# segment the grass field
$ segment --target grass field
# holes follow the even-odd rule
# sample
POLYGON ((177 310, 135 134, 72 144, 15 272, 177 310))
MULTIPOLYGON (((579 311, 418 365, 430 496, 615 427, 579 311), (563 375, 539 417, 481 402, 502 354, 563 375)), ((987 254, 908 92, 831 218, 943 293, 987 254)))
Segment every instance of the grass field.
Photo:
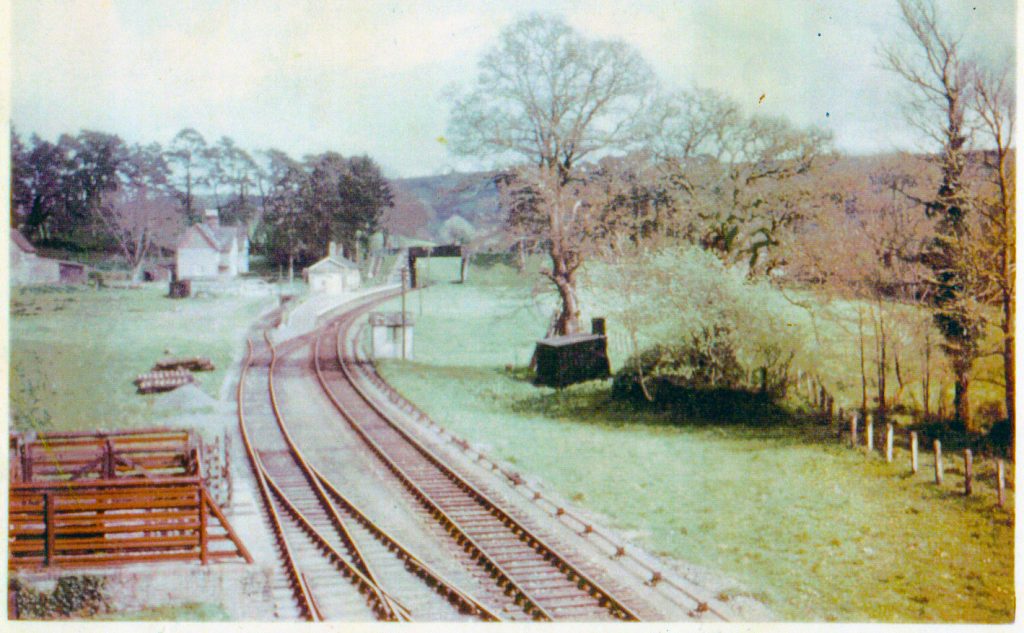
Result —
MULTIPOLYGON (((927 459, 918 475, 909 477, 903 455, 894 465, 815 438, 803 424, 768 427, 752 423, 720 424, 675 420, 666 414, 636 411, 609 399, 607 383, 589 383, 558 392, 533 387, 505 370, 506 365, 524 365, 551 311, 550 299, 534 299, 528 289, 532 281, 498 269, 474 270, 465 286, 446 282, 454 277, 436 266, 431 271, 438 284, 424 291, 416 329, 416 362, 382 362, 382 372, 398 389, 452 431, 488 448, 494 455, 543 480, 561 494, 598 513, 649 550, 721 572, 738 582, 732 595, 747 594, 761 600, 780 617, 788 620, 1008 622, 1014 614, 1012 509, 998 510, 989 488, 966 500, 959 491, 960 479, 951 472, 941 490, 931 483, 927 459)), ((409 309, 419 311, 420 296, 409 298, 409 309)))
POLYGON ((240 348, 242 332, 271 301, 270 297, 234 297, 200 298, 176 301, 166 298, 166 283, 153 283, 137 289, 95 289, 83 287, 41 287, 12 289, 10 319, 12 425, 20 430, 36 426, 56 430, 127 428, 160 425, 161 416, 175 413, 154 410, 155 396, 137 396, 132 380, 171 350, 172 356, 201 355, 211 357, 217 370, 198 374, 202 390, 215 398, 234 357, 240 348))

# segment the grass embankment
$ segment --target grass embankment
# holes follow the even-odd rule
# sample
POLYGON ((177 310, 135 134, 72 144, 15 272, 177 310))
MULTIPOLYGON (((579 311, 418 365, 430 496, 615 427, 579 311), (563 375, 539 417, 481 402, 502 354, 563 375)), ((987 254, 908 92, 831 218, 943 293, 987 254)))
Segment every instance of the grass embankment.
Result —
MULTIPOLYGON (((382 372, 397 388, 453 432, 488 447, 491 453, 542 479, 561 494, 597 512, 649 550, 725 573, 743 585, 728 593, 753 595, 781 617, 794 620, 968 621, 1007 622, 1014 616, 1012 503, 1009 511, 997 510, 990 489, 968 500, 959 493, 961 479, 951 473, 941 490, 931 483, 930 459, 922 458, 922 472, 910 477, 904 455, 893 466, 830 442, 815 440, 802 424, 771 427, 675 420, 668 414, 638 411, 610 400, 608 383, 580 384, 561 393, 533 387, 505 370, 507 364, 525 365, 537 336, 546 326, 551 304, 533 299, 525 282, 506 270, 475 267, 466 285, 450 284, 435 260, 432 273, 439 283, 422 294, 423 310, 416 323, 415 362, 382 362, 382 372)), ((420 297, 411 296, 408 309, 418 312, 420 297)))
POLYGON ((155 396, 137 395, 132 381, 170 350, 173 356, 203 355, 211 358, 217 370, 197 374, 202 390, 215 398, 240 344, 241 333, 270 302, 270 297, 239 297, 231 296, 173 300, 166 298, 167 283, 152 283, 136 289, 95 289, 84 287, 36 287, 12 289, 10 319, 12 425, 17 429, 80 430, 127 428, 160 425, 162 418, 177 412, 154 410, 155 396))

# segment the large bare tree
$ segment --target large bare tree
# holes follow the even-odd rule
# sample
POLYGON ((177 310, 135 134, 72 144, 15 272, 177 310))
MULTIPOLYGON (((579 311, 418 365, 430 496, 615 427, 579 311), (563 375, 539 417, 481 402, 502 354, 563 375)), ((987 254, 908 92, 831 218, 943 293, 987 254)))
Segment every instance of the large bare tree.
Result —
POLYGON ((957 420, 970 426, 969 386, 971 369, 978 355, 983 326, 973 289, 973 276, 967 255, 971 249, 970 201, 965 179, 970 128, 968 116, 975 66, 962 55, 959 35, 951 32, 941 24, 935 3, 930 0, 899 0, 899 6, 908 41, 891 45, 883 50, 883 59, 889 69, 902 78, 910 90, 907 113, 909 121, 940 145, 941 182, 934 197, 926 205, 927 213, 937 218, 936 232, 920 256, 931 270, 934 320, 944 338, 943 349, 950 359, 955 375, 954 407, 957 420))
POLYGON ((158 245, 170 243, 182 227, 182 217, 179 211, 178 202, 172 195, 164 193, 153 194, 144 189, 131 190, 126 188, 108 196, 96 211, 96 216, 108 235, 115 241, 131 271, 132 281, 139 281, 141 274, 141 269, 147 255, 158 245))
POLYGON ((576 288, 577 272, 586 258, 589 246, 580 230, 591 222, 586 216, 593 208, 579 197, 579 189, 571 185, 581 161, 617 150, 627 150, 645 136, 644 115, 656 85, 651 69, 635 50, 619 41, 585 39, 560 19, 534 15, 517 21, 503 31, 498 44, 482 58, 474 87, 454 98, 449 133, 453 150, 460 154, 492 157, 517 163, 509 175, 517 191, 531 197, 531 203, 519 208, 537 215, 520 225, 531 229, 550 257, 551 266, 541 271, 557 289, 562 305, 554 330, 562 334, 576 332, 580 310, 576 288))

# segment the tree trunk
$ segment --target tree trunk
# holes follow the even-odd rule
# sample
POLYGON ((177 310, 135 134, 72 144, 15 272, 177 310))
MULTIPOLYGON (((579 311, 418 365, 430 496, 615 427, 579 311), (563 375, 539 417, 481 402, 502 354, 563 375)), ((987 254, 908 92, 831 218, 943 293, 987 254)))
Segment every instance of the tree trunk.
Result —
POLYGON ((289 284, 293 283, 294 279, 294 255, 290 253, 288 259, 288 278, 289 284))
POLYGON ((924 416, 926 419, 930 417, 930 333, 926 331, 924 355, 924 367, 922 383, 923 397, 922 395, 924 416))
POLYGON ((878 396, 877 419, 880 424, 886 422, 887 412, 887 400, 886 402, 887 390, 886 380, 887 374, 887 340, 885 328, 884 313, 881 306, 879 306, 878 327, 878 344, 879 350, 878 373, 878 396))
POLYGON ((860 370, 862 382, 862 395, 861 410, 862 418, 866 418, 868 411, 867 380, 866 377, 865 351, 865 347, 863 323, 863 313, 862 308, 858 308, 858 326, 859 340, 860 362, 860 370))
POLYGON ((1014 350, 1015 342, 1013 306, 1014 299, 1012 291, 1008 291, 1006 286, 1011 283, 1008 254, 1004 248, 1002 255, 1002 261, 1004 282, 1004 287, 1002 295, 1002 327, 1004 340, 1002 358, 1004 374, 1006 414, 1010 424, 1010 429, 1015 429, 1015 383, 1014 350))
POLYGON ((962 423, 966 429, 971 429, 971 421, 969 399, 969 373, 965 368, 959 367, 956 370, 956 378, 954 394, 954 411, 956 420, 962 423))
POLYGON ((554 278, 561 302, 561 310, 558 317, 555 330, 557 335, 572 334, 578 332, 578 325, 579 311, 575 287, 575 280, 569 275, 559 275, 554 278))
POLYGON ((137 261, 132 264, 131 273, 131 283, 136 284, 140 282, 142 274, 142 269, 144 262, 144 258, 140 257, 137 261))

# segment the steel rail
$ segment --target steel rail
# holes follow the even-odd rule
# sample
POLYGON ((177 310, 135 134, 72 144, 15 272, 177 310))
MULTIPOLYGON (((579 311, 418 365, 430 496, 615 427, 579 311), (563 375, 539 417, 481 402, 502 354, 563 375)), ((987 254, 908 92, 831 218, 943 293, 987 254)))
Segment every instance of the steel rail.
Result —
MULTIPOLYGON (((471 450, 476 453, 476 460, 490 462, 492 469, 506 478, 512 485, 531 492, 527 498, 537 504, 546 504, 551 508, 545 511, 554 518, 574 521, 581 529, 580 536, 592 536, 603 540, 611 549, 613 558, 625 557, 648 573, 646 583, 650 585, 663 584, 672 588, 693 602, 695 613, 707 612, 725 622, 729 621, 728 617, 708 599, 695 595, 692 591, 644 560, 629 552, 627 546, 569 510, 543 496, 517 473, 501 467, 496 460, 478 448, 470 449, 470 443, 439 425, 413 403, 408 400, 380 376, 372 366, 367 370, 365 359, 365 350, 354 349, 358 371, 376 388, 383 392, 395 407, 416 418, 466 452, 471 450)), ((356 339, 360 336, 365 327, 364 323, 357 332, 356 339)))
MULTIPOLYGON (((368 309, 364 307, 359 311, 350 312, 347 320, 344 316, 338 319, 336 355, 339 365, 346 379, 367 405, 380 416, 383 421, 428 461, 441 471, 448 479, 471 496, 475 498, 524 542, 547 559, 552 559, 555 565, 572 580, 576 580, 579 585, 589 587, 588 593, 592 595, 616 617, 626 620, 639 621, 639 617, 599 583, 581 572, 577 567, 558 554, 556 550, 527 529, 489 497, 451 469, 441 458, 402 428, 368 395, 352 374, 351 369, 345 359, 345 335, 357 316, 368 309), (346 328, 343 334, 342 325, 346 328)), ((351 416, 345 415, 352 425, 357 425, 351 416)), ((341 408, 336 398, 332 398, 336 405, 341 408)), ((319 353, 316 359, 319 365, 319 353)))
POLYGON ((269 516, 275 539, 281 551, 286 572, 299 610, 308 621, 322 621, 322 615, 313 601, 305 578, 299 570, 286 537, 284 531, 268 490, 261 460, 254 450, 247 433, 244 410, 243 388, 246 376, 251 365, 254 348, 251 339, 247 339, 247 350, 239 376, 236 394, 239 424, 242 440, 257 480, 259 489, 269 516))
MULTIPOLYGON (((282 435, 312 488, 323 493, 319 498, 332 518, 332 523, 344 530, 344 539, 350 552, 355 551, 362 559, 362 554, 341 517, 329 499, 328 495, 347 509, 352 516, 391 551, 398 551, 398 558, 416 569, 418 575, 429 580, 435 592, 445 597, 462 612, 478 614, 483 620, 500 621, 499 617, 491 610, 430 567, 383 529, 373 522, 312 465, 292 438, 277 399, 277 392, 273 379, 279 352, 265 334, 272 356, 268 385, 272 409, 282 435)), ((286 497, 284 493, 267 472, 268 478, 278 497, 309 535, 320 543, 323 548, 335 553, 331 545, 286 497)), ((395 598, 382 588, 375 577, 369 575, 367 579, 376 584, 384 598, 395 605, 398 612, 406 620, 411 619, 411 613, 395 598)), ((363 567, 369 569, 364 561, 363 567)))
MULTIPOLYGON (((273 479, 268 477, 268 482, 274 494, 284 508, 288 512, 303 531, 320 547, 335 564, 340 565, 344 568, 343 575, 355 574, 359 573, 330 542, 295 505, 273 479)), ((390 609, 388 603, 376 598, 374 610, 382 619, 396 621, 397 617, 390 609)), ((376 595, 375 587, 363 576, 358 584, 361 593, 370 593, 376 595)), ((311 597, 316 605, 315 596, 311 593, 311 597)), ((407 612, 402 612, 407 616, 407 612)))
POLYGON ((390 549, 399 553, 399 557, 417 569, 417 572, 433 581, 435 589, 438 593, 447 593, 451 601, 467 612, 476 612, 486 621, 501 621, 500 617, 484 605, 433 569, 371 520, 354 504, 340 493, 337 488, 314 467, 314 472, 330 496, 347 509, 353 517, 371 532, 390 549))
MULTIPOLYGON (((371 592, 382 608, 384 618, 390 620, 411 620, 409 610, 387 592, 383 588, 370 568, 358 545, 312 471, 304 455, 292 439, 279 408, 274 381, 274 374, 278 358, 277 350, 265 330, 264 336, 271 353, 271 360, 268 373, 268 388, 272 411, 279 429, 300 470, 314 492, 321 506, 325 510, 332 525, 338 533, 352 560, 341 558, 337 559, 351 572, 350 579, 363 589, 371 592)), ((311 524, 303 517, 299 524, 313 529, 311 524)), ((323 539, 322 543, 329 546, 327 541, 323 539)))
POLYGON ((539 620, 554 620, 553 616, 512 579, 511 575, 486 553, 484 549, 474 540, 458 522, 447 514, 436 501, 413 480, 397 462, 390 458, 380 445, 366 433, 338 400, 324 378, 319 358, 319 346, 320 338, 317 337, 314 355, 316 359, 315 369, 322 388, 335 407, 357 434, 378 457, 398 478, 416 499, 420 501, 453 537, 460 546, 495 578, 498 585, 505 593, 516 594, 515 602, 530 616, 539 620))

